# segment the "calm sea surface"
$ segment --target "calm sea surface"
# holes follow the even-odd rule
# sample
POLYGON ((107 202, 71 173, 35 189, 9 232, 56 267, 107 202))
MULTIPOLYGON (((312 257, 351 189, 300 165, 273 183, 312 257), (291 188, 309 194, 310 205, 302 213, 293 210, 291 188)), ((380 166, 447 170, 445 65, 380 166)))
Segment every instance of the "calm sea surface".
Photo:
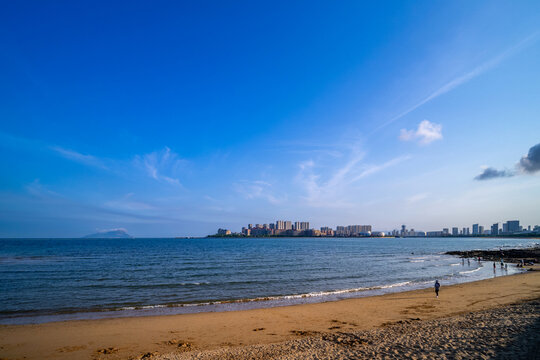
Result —
POLYGON ((516 273, 518 269, 511 265, 505 270, 498 267, 494 272, 492 264, 446 256, 442 252, 452 250, 486 249, 530 246, 539 240, 519 239, 453 239, 432 238, 428 239, 298 238, 271 238, 267 239, 60 239, 23 240, 0 239, 0 324, 33 323, 73 319, 220 311, 325 301, 430 287, 436 278, 442 282, 442 297, 445 285, 516 273))

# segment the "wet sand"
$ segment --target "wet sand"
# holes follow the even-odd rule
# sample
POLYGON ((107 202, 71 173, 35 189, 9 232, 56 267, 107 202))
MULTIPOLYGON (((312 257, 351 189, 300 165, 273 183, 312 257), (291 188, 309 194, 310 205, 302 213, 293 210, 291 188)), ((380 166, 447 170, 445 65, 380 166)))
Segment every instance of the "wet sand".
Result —
MULTIPOLYGON (((538 316, 538 306, 533 303, 518 305, 513 304, 540 299, 540 270, 527 273, 450 286, 442 284, 440 296, 437 300, 432 289, 420 290, 324 303, 230 312, 60 322, 35 325, 0 326, 0 359, 109 359, 242 358, 257 358, 256 353, 266 354, 263 358, 286 358, 284 354, 293 354, 292 358, 320 358, 327 354, 337 358, 342 356, 372 357, 371 351, 388 352, 387 358, 404 358, 409 350, 411 355, 422 357, 421 340, 433 336, 435 328, 458 326, 472 316, 476 320, 485 318, 485 329, 472 335, 472 339, 478 342, 477 346, 492 348, 490 334, 503 324, 516 335, 514 325, 522 329, 525 325, 511 323, 513 318, 527 324, 536 322, 534 316, 538 316), (389 346, 384 339, 394 340, 399 333, 403 341, 399 349, 389 346), (368 352, 346 353, 342 349, 354 350, 356 338, 368 352), (369 332, 390 331, 370 338, 369 332), (320 348, 316 341, 323 341, 325 347, 320 348), (328 346, 338 349, 333 354, 328 346), (504 323, 493 323, 499 319, 504 323), (525 306, 522 310, 515 306, 525 306), (517 314, 524 317, 518 320, 517 314)), ((497 348, 493 348, 494 354, 486 353, 485 358, 496 358, 497 348)), ((460 334, 445 334, 447 340, 460 334)))

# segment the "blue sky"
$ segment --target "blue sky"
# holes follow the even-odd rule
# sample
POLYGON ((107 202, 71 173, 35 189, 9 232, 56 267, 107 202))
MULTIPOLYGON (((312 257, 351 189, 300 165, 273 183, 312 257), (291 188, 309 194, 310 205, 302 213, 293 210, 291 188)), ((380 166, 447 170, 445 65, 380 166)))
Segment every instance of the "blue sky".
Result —
POLYGON ((540 175, 532 147, 540 142, 540 3, 536 1, 511 1, 321 2, 127 2, 20 1, 3 3, 0 19, 0 237, 76 237, 106 229, 125 228, 134 236, 206 235, 223 226, 235 230, 248 223, 268 223, 280 219, 310 221, 313 227, 371 223, 377 230, 389 230, 405 224, 416 229, 435 230, 520 219, 525 225, 540 223, 540 175))

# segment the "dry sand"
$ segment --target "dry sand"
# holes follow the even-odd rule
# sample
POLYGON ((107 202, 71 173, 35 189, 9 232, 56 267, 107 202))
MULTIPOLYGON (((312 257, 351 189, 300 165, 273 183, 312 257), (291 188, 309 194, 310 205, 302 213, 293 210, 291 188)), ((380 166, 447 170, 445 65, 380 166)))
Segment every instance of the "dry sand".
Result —
POLYGON ((280 343, 223 348, 212 350, 168 354, 156 357, 160 360, 183 360, 187 359, 208 360, 237 359, 400 359, 538 359, 540 355, 540 301, 534 300, 529 302, 469 313, 447 318, 421 321, 416 319, 404 320, 375 329, 364 331, 352 331, 333 333, 328 333, 280 343))
POLYGON ((416 356, 459 358, 508 358, 520 358, 531 351, 529 347, 518 342, 533 343, 539 339, 523 340, 538 323, 538 303, 529 301, 540 299, 540 270, 527 273, 445 287, 443 282, 439 299, 435 298, 433 290, 429 289, 332 302, 263 309, 229 312, 62 322, 19 326, 0 326, 0 359, 138 359, 145 358, 180 359, 197 357, 202 359, 233 358, 373 358, 375 353, 384 358, 400 358, 416 356), (450 343, 450 353, 445 353, 444 343, 450 343), (473 329, 466 333, 456 331, 464 327, 473 329), (522 344, 513 349, 505 346, 510 344, 522 344))

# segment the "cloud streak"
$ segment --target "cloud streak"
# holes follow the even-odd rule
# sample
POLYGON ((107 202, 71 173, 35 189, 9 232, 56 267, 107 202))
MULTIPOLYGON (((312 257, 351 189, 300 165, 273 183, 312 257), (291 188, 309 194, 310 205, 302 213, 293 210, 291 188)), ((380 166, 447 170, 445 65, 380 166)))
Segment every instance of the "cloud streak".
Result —
POLYGON ((299 171, 296 180, 302 187, 306 195, 304 198, 310 206, 336 206, 343 207, 352 206, 349 199, 354 190, 353 185, 362 179, 396 165, 411 158, 408 155, 395 158, 381 164, 373 165, 361 165, 364 155, 365 154, 357 152, 343 165, 335 169, 326 169, 322 172, 317 172, 318 165, 312 160, 304 161, 299 164, 299 171), (323 176, 325 172, 331 172, 334 174, 325 181, 323 176))
POLYGON ((447 93, 494 68, 508 58, 519 52, 524 48, 532 44, 537 41, 540 34, 540 31, 537 31, 523 39, 516 44, 489 60, 476 67, 470 71, 450 81, 430 94, 425 98, 420 101, 376 128, 373 132, 375 132, 385 127, 398 120, 422 106, 438 97, 447 93))
POLYGON ((104 169, 108 169, 103 163, 103 162, 94 156, 85 154, 72 150, 63 148, 59 146, 52 146, 49 148, 59 155, 64 158, 84 165, 91 166, 104 169))

